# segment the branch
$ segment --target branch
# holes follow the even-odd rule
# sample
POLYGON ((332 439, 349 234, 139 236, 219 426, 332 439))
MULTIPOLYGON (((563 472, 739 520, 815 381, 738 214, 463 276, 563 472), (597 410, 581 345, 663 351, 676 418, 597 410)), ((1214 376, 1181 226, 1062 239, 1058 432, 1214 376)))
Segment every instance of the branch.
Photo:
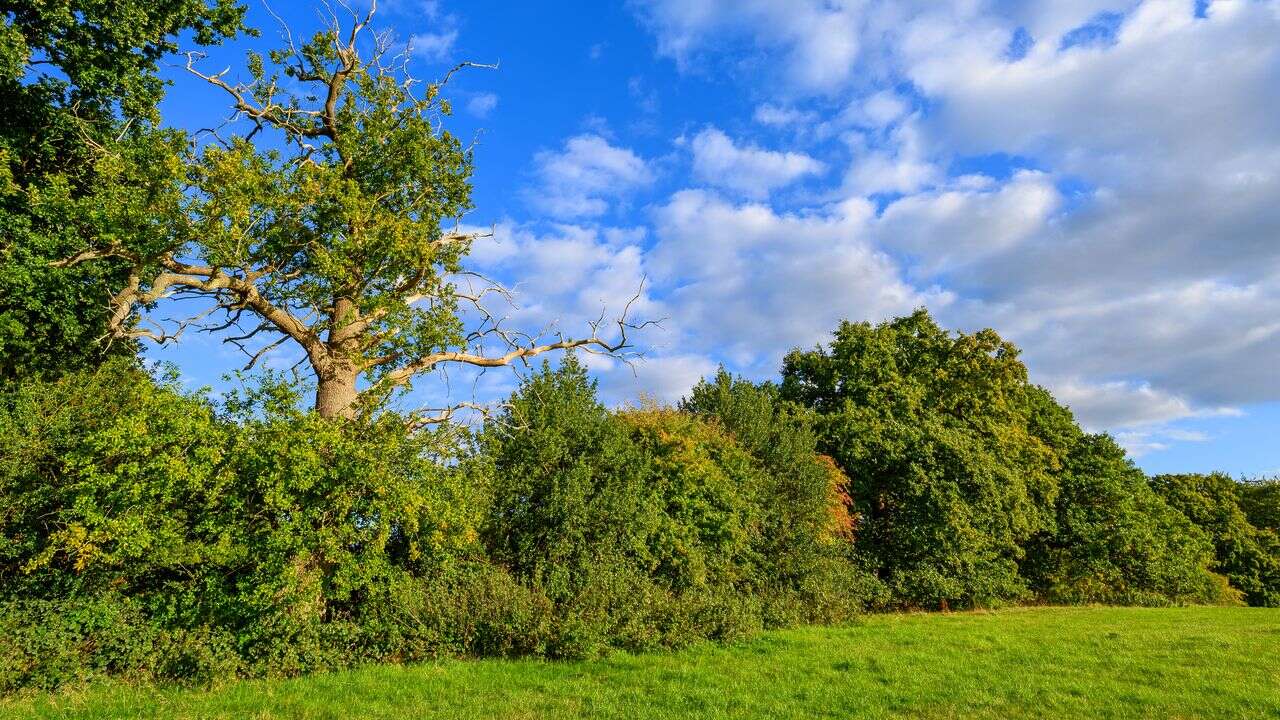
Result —
POLYGON ((416 431, 430 425, 435 425, 449 421, 458 411, 466 409, 476 411, 486 418, 490 417, 492 413, 491 408, 485 405, 473 402, 461 402, 444 408, 427 408, 411 414, 406 421, 406 427, 411 431, 416 431))
POLYGON ((630 347, 628 332, 660 323, 655 320, 633 323, 626 319, 632 306, 642 295, 644 282, 643 278, 638 291, 627 303, 621 316, 614 321, 618 331, 618 338, 613 341, 603 338, 599 332, 603 317, 590 323, 592 332, 589 337, 581 339, 561 339, 555 342, 540 344, 532 342, 526 345, 512 344, 511 349, 502 355, 493 356, 463 351, 443 351, 422 356, 383 376, 379 383, 387 387, 399 386, 410 382, 415 375, 425 372, 442 363, 457 363, 486 368, 508 366, 518 361, 526 362, 531 357, 558 350, 583 349, 588 352, 612 355, 630 347))

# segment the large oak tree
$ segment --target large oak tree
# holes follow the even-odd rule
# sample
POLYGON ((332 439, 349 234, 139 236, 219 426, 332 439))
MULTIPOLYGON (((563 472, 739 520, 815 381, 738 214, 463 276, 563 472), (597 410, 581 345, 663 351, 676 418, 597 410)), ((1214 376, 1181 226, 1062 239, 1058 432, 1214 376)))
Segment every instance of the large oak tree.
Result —
MULTIPOLYGON (((113 337, 170 341, 192 326, 216 331, 248 352, 250 366, 275 346, 291 344, 300 349, 316 380, 315 410, 324 417, 350 417, 422 374, 447 365, 504 366, 553 350, 573 348, 615 354, 628 347, 626 309, 615 323, 594 322, 583 337, 542 337, 509 329, 484 302, 506 292, 463 266, 475 233, 462 232, 458 223, 471 206, 472 150, 442 126, 451 109, 440 91, 461 64, 438 82, 420 82, 409 74, 409 51, 371 28, 372 10, 341 27, 337 21, 305 41, 262 56, 249 55, 247 82, 234 82, 228 70, 213 75, 200 69, 200 54, 189 54, 188 70, 220 90, 232 106, 233 122, 211 131, 190 161, 185 192, 174 195, 163 235, 95 246, 67 260, 67 265, 105 258, 125 259, 131 266, 126 281, 111 298, 113 337), (170 323, 135 314, 165 299, 203 298, 212 305, 197 317, 170 323)), ((417 416, 420 423, 447 418, 455 406, 417 416)))

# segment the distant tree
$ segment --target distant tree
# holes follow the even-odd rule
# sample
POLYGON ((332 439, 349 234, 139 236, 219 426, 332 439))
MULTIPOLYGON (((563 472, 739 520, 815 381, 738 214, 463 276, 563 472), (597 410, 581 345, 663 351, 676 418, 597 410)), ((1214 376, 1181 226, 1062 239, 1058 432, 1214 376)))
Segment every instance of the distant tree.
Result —
POLYGON ((1250 605, 1280 607, 1280 540, 1274 531, 1258 529, 1250 523, 1241 506, 1241 487, 1230 477, 1222 473, 1205 474, 1177 474, 1160 475, 1151 479, 1151 484, 1157 493, 1192 522, 1207 533, 1213 543, 1215 558, 1215 569, 1229 578, 1233 586, 1243 592, 1250 605))
MULTIPOLYGON (((5 112, 0 127, 0 378, 26 373, 56 373, 100 363, 108 346, 96 341, 108 335, 110 293, 128 277, 125 264, 118 261, 68 268, 49 265, 88 247, 148 235, 155 195, 172 191, 178 168, 173 159, 182 142, 178 134, 157 130, 157 104, 165 88, 157 73, 157 60, 177 50, 177 36, 189 32, 194 44, 211 45, 242 30, 243 8, 229 0, 161 2, 130 0, 106 3, 83 0, 28 0, 0 3, 0 103, 5 112)), ((133 352, 130 342, 109 346, 116 355, 133 352)))
POLYGON ((908 603, 936 606, 978 604, 1020 598, 1028 591, 1017 570, 1024 540, 1052 526, 1058 456, 1033 430, 1028 406, 1032 389, 1016 349, 992 331, 953 335, 939 327, 925 310, 874 326, 868 323, 842 323, 829 347, 791 353, 784 359, 781 396, 817 411, 821 450, 831 455, 849 477, 850 495, 859 517, 858 541, 884 579, 908 603))
POLYGON ((1258 478, 1239 482, 1240 504, 1250 523, 1260 529, 1268 529, 1280 534, 1280 478, 1258 478))
MULTIPOLYGON (((115 337, 171 341, 200 317, 167 325, 154 321, 131 325, 136 311, 168 298, 198 298, 212 305, 219 320, 203 325, 246 351, 249 368, 269 350, 286 343, 300 350, 316 381, 315 411, 327 418, 356 416, 364 405, 409 385, 417 376, 446 365, 503 366, 550 351, 574 347, 615 354, 628 346, 625 310, 611 333, 596 322, 587 337, 542 339, 510 330, 485 309, 482 298, 505 291, 484 281, 474 290, 462 262, 477 234, 445 229, 471 208, 472 151, 441 126, 451 107, 439 94, 453 71, 439 82, 421 83, 407 73, 407 52, 392 59, 390 36, 371 32, 372 9, 344 29, 335 24, 304 43, 248 59, 249 82, 236 83, 198 69, 198 54, 189 54, 188 69, 225 93, 239 122, 215 132, 187 169, 189 190, 165 212, 163 231, 150 243, 104 242, 68 260, 67 266, 108 257, 128 264, 128 277, 112 297, 109 327, 115 337), (468 326, 463 310, 480 319, 468 326)), ((455 407, 418 417, 422 423, 446 419, 455 407)))
POLYGON ((1208 536, 1160 498, 1149 487, 1145 476, 1108 435, 1080 435, 1063 446, 1067 450, 1059 480, 1055 527, 1030 540, 1022 571, 1039 595, 1053 602, 1090 602, 1124 604, 1202 603, 1220 601, 1219 588, 1207 569, 1213 558, 1208 536))

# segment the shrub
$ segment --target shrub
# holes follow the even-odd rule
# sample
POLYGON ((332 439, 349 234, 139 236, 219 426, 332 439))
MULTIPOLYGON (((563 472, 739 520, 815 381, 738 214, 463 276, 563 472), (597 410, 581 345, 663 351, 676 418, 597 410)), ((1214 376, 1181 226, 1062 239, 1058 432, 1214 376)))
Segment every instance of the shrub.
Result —
POLYGON ((724 428, 752 455, 762 474, 758 490, 762 524, 756 543, 761 591, 766 594, 771 626, 800 622, 838 622, 884 600, 884 590, 873 576, 861 569, 866 561, 855 551, 854 538, 857 519, 849 492, 849 480, 830 457, 818 454, 813 412, 782 400, 775 385, 757 385, 721 370, 711 381, 701 381, 681 404, 682 410, 724 428))
POLYGON ((843 505, 833 514, 839 474, 812 453, 812 438, 802 426, 780 419, 772 440, 763 439, 755 446, 762 451, 774 441, 790 443, 770 464, 754 454, 708 411, 695 414, 654 407, 611 413, 597 402, 595 386, 572 355, 556 370, 545 364, 512 397, 504 414, 488 423, 479 443, 492 478, 490 512, 483 531, 492 559, 553 603, 554 619, 546 651, 551 656, 585 656, 617 648, 677 647, 702 638, 732 639, 762 627, 818 619, 843 620, 864 607, 875 583, 851 563, 843 505), (804 458, 802 466, 783 469, 783 457, 804 458))
POLYGON ((377 644, 361 624, 381 614, 374 604, 391 600, 388 589, 435 577, 482 556, 477 529, 482 488, 468 482, 469 465, 452 462, 462 438, 454 428, 412 435, 393 413, 360 422, 332 422, 295 410, 294 389, 274 382, 230 398, 224 414, 199 397, 184 395, 168 379, 157 383, 135 366, 117 362, 93 372, 73 373, 52 382, 31 381, 7 388, 0 399, 0 441, 13 450, 0 458, 0 600, 47 603, 64 616, 108 619, 72 623, 28 639, 51 659, 32 670, 60 683, 78 662, 86 673, 211 675, 231 667, 220 660, 226 647, 238 658, 234 669, 243 674, 293 674, 345 665, 402 651, 377 644), (175 658, 171 670, 149 658, 148 642, 182 645, 160 655, 175 658), (110 653, 134 636, 144 649, 121 660, 110 653), (215 658, 182 638, 210 637, 215 658))
POLYGON ((143 605, 135 599, 110 594, 89 600, 11 600, 0 603, 0 631, 6 642, 0 645, 0 693, 26 687, 49 689, 66 684, 83 682, 107 676, 144 681, 161 680, 206 683, 236 676, 240 661, 229 634, 206 629, 162 629, 147 618, 143 605))

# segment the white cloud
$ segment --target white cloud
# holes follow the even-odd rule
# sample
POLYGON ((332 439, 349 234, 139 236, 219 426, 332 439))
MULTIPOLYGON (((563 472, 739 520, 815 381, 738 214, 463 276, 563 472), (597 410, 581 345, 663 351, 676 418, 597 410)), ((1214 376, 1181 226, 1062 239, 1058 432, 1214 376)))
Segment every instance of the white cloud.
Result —
MULTIPOLYGON (((727 344, 768 315, 814 333, 812 305, 777 297, 777 278, 756 268, 787 267, 809 254, 820 259, 803 279, 790 279, 803 296, 825 276, 841 277, 841 251, 874 268, 883 288, 913 304, 936 283, 947 301, 935 305, 944 322, 968 329, 990 325, 1022 345, 1033 370, 1072 403, 1091 427, 1121 429, 1148 447, 1195 440, 1160 424, 1280 398, 1280 320, 1280 125, 1280 1, 1215 0, 1198 19, 1193 2, 1118 0, 904 2, 828 2, 824 0, 651 0, 641 11, 664 53, 695 73, 724 49, 754 70, 777 71, 769 87, 773 101, 755 107, 755 122, 775 127, 806 126, 788 150, 812 157, 814 142, 837 137, 848 152, 841 187, 827 198, 892 195, 882 212, 851 221, 845 204, 793 209, 790 213, 745 204, 726 211, 710 194, 676 195, 659 216, 656 264, 678 239, 698 246, 682 253, 724 276, 695 278, 677 292, 723 299, 715 312, 693 313, 691 323, 727 344), (778 242, 796 256, 772 253, 746 220, 768 227, 778 223, 800 236, 827 239, 829 226, 841 227, 835 256, 778 242), (948 170, 957 159, 985 158, 1039 169, 955 177, 948 170), (1062 40, 1102 13, 1115 13, 1114 32, 1103 41, 1071 45, 1062 40), (688 204, 719 218, 740 237, 717 240, 716 228, 697 216, 666 217, 688 204), (798 108, 841 106, 846 110, 808 118, 798 108)), ((866 287, 827 286, 828 304, 860 306, 866 287)))
POLYGON ((894 263, 864 240, 862 229, 872 213, 871 205, 856 200, 812 214, 780 214, 758 203, 734 204, 705 191, 687 190, 675 194, 668 203, 656 209, 654 220, 658 244, 649 255, 648 265, 666 293, 664 297, 674 321, 672 327, 686 347, 726 359, 739 369, 759 376, 775 373, 782 354, 796 346, 809 346, 827 338, 840 319, 881 319, 926 304, 945 306, 949 299, 943 293, 917 291, 900 278, 894 263))
POLYGON ((490 112, 497 106, 499 97, 495 94, 486 92, 477 94, 471 97, 468 101, 466 106, 469 113, 480 118, 487 117, 490 112))
POLYGON ((863 3, 836 3, 793 0, 651 0, 637 3, 642 16, 657 34, 660 52, 687 67, 699 52, 719 42, 731 41, 744 35, 769 48, 783 48, 786 52, 785 73, 795 82, 807 88, 829 88, 847 80, 863 44, 859 25, 860 13, 851 8, 863 3))
POLYGON ((447 60, 452 53, 459 33, 455 28, 438 32, 428 32, 412 34, 409 39, 409 46, 412 53, 416 56, 435 61, 447 60))
POLYGON ((802 111, 794 108, 781 106, 767 103, 756 106, 752 118, 758 123, 769 126, 782 127, 815 122, 817 117, 814 113, 802 111))
POLYGON ((767 196, 770 191, 787 185, 805 176, 821 173, 824 169, 823 164, 804 153, 771 151, 748 145, 740 146, 717 128, 712 127, 703 130, 691 140, 690 146, 693 156, 693 169, 696 177, 710 184, 740 192, 749 197, 760 198, 767 196))
POLYGON ((541 151, 534 157, 535 171, 540 184, 526 192, 526 199, 534 206, 558 218, 595 217, 603 214, 610 208, 610 200, 652 182, 653 174, 643 159, 628 149, 614 146, 598 134, 583 134, 569 139, 560 151, 541 151))

